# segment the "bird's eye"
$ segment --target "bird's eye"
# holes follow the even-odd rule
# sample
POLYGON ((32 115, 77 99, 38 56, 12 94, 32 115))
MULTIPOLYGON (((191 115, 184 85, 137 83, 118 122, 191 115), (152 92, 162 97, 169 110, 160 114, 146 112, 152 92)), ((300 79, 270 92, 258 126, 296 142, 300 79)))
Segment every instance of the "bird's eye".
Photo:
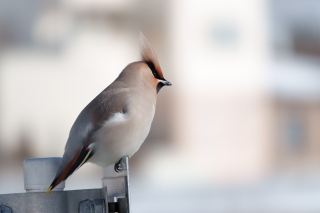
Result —
POLYGON ((146 62, 152 72, 152 74, 153 74, 155 78, 159 79, 160 78, 157 72, 156 71, 154 64, 150 61, 151 62, 146 62))

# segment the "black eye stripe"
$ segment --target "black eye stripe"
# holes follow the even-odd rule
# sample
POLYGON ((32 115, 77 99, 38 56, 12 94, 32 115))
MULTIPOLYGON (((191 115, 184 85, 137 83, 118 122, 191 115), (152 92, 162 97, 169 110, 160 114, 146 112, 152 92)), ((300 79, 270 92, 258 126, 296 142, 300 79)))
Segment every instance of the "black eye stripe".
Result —
POLYGON ((155 78, 160 79, 161 79, 157 72, 153 63, 154 62, 149 61, 145 63, 148 65, 152 72, 155 78))

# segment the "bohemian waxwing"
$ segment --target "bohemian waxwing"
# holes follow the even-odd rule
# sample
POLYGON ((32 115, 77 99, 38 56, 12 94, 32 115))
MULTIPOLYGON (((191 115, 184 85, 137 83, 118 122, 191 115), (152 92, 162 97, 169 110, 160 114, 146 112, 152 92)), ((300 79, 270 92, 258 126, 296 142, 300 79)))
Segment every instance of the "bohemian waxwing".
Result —
POLYGON ((106 88, 83 109, 79 115, 71 128, 62 161, 54 179, 47 191, 47 194, 60 183, 68 178, 71 174, 85 163, 90 162, 94 163, 102 167, 106 167, 119 161, 122 157, 127 156, 131 157, 140 147, 148 135, 155 112, 157 94, 163 86, 171 86, 171 83, 165 80, 156 55, 142 33, 140 33, 140 45, 142 61, 134 62, 128 65, 120 74, 117 79, 106 88))

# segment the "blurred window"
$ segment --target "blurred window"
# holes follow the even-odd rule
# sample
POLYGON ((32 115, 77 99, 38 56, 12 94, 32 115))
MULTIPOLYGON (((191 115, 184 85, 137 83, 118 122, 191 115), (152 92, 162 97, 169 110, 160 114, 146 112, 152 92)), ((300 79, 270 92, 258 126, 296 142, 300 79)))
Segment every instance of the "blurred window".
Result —
POLYGON ((290 114, 286 119, 285 127, 284 135, 285 133, 285 142, 289 150, 294 151, 298 151, 303 148, 304 132, 304 125, 303 125, 301 117, 298 117, 300 116, 290 114))
POLYGON ((275 52, 279 54, 302 55, 316 57, 320 57, 320 15, 319 11, 320 5, 320 1, 308 0, 271 0, 271 8, 272 38, 275 52))

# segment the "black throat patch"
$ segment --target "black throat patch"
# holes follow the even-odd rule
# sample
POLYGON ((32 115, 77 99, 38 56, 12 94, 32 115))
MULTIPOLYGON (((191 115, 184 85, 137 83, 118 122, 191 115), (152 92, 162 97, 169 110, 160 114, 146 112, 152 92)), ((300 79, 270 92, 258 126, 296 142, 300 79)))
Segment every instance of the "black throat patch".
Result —
POLYGON ((164 86, 166 85, 162 82, 158 82, 157 86, 156 90, 157 88, 157 94, 163 86, 164 86))

